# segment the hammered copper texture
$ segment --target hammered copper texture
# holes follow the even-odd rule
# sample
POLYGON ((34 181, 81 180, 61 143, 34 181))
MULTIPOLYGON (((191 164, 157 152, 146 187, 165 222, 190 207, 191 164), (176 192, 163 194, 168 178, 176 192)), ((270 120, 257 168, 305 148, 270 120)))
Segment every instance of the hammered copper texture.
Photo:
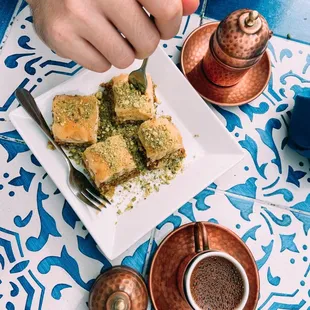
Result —
POLYGON ((265 52, 260 61, 241 79, 239 83, 234 86, 228 87, 221 87, 214 84, 207 79, 202 68, 202 60, 208 50, 210 37, 217 27, 219 22, 214 22, 212 23, 208 23, 198 28, 192 32, 185 42, 182 50, 181 61, 182 70, 189 81, 199 94, 208 101, 215 104, 225 106, 235 106, 247 103, 253 100, 261 94, 267 85, 271 74, 271 63, 267 52, 265 52))
MULTIPOLYGON (((214 52, 217 56, 223 63, 230 64, 231 67, 239 68, 243 68, 251 66, 257 62, 258 62, 261 57, 261 55, 254 58, 246 59, 234 58, 224 52, 222 48, 220 46, 217 40, 217 36, 215 34, 212 39, 212 44, 214 52)), ((241 44, 243 43, 240 39, 238 43, 234 43, 234 45, 241 44)))
MULTIPOLYGON (((242 9, 236 11, 232 13, 226 18, 221 22, 216 33, 217 40, 220 46, 225 53, 234 58, 249 59, 255 58, 263 53, 265 49, 270 36, 270 33, 268 25, 266 21, 262 15, 258 15, 262 23, 261 28, 255 33, 250 35, 246 33, 241 30, 239 24, 239 17, 245 13, 252 11, 247 9, 242 9)), ((233 66, 230 62, 226 64, 233 66)))
MULTIPOLYGON (((204 56, 202 64, 203 66, 203 70, 208 79, 215 84, 221 86, 232 86, 237 84, 243 77, 247 73, 249 69, 239 69, 228 67, 223 64, 217 59, 212 50, 212 47, 210 46, 207 51, 206 55, 204 56)), ((213 33, 212 37, 215 35, 213 33)))
MULTIPOLYGON (((159 247, 154 257, 152 262, 149 281, 150 294, 155 310, 191 310, 191 308, 180 295, 177 284, 177 278, 178 266, 187 255, 195 252, 194 239, 194 227, 195 223, 191 223, 181 227, 169 234, 159 247)), ((250 289, 248 301, 244 310, 253 310, 257 306, 259 291, 259 279, 257 267, 254 259, 250 251, 240 238, 231 231, 219 225, 203 222, 207 230, 210 249, 222 251, 227 253, 237 259, 246 271, 249 282, 250 289)))
POLYGON ((118 291, 126 293, 129 297, 131 301, 131 310, 147 310, 148 297, 147 288, 142 278, 137 272, 130 268, 121 266, 117 266, 110 269, 105 272, 98 277, 95 282, 91 289, 89 300, 89 310, 103 310, 107 309, 106 303, 109 297, 114 293, 118 291))

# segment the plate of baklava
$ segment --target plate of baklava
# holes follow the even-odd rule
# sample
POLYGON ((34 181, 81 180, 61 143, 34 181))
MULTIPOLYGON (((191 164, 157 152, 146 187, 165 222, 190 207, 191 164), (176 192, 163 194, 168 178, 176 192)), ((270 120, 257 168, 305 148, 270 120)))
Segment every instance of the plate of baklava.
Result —
MULTIPOLYGON (((50 127, 55 141, 63 148, 76 168, 82 171, 95 185, 102 194, 110 200, 111 204, 99 211, 90 208, 77 199, 70 190, 67 183, 68 170, 60 154, 49 145, 46 138, 22 107, 15 110, 10 114, 10 119, 31 150, 89 231, 104 254, 110 259, 114 259, 181 207, 243 158, 242 150, 207 104, 203 101, 166 54, 159 47, 149 60, 147 77, 148 85, 144 95, 128 82, 128 74, 140 66, 140 61, 136 61, 130 68, 123 70, 114 68, 103 74, 83 70, 77 75, 36 98, 37 104, 50 127)), ((55 206, 61 215, 61 206, 55 206)))

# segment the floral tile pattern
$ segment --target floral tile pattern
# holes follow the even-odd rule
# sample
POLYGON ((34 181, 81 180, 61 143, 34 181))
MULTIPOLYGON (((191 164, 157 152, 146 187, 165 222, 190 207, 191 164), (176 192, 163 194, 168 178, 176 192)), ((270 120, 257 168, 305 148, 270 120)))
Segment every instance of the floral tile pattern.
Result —
MULTIPOLYGON (((62 309, 68 309, 69 305, 73 309, 85 309, 89 290, 94 280, 100 272, 114 265, 124 264, 133 267, 142 273, 149 242, 149 235, 147 235, 119 258, 112 262, 108 261, 98 249, 94 241, 69 205, 49 178, 36 159, 24 144, 0 139, 7 142, 10 147, 17 152, 16 156, 0 168, 0 182, 1 198, 0 207, 3 212, 0 221, 0 309, 15 309, 10 306, 11 302, 16 308, 21 310, 24 306, 28 309, 54 309, 61 304, 62 309)), ((0 148, 0 158, 5 159, 7 155, 5 150, 0 148)), ((15 153, 10 150, 11 158, 15 153)))
POLYGON ((223 225, 231 229, 245 242, 252 252, 259 270, 261 287, 258 309, 309 309, 310 303, 310 254, 309 241, 310 215, 301 214, 270 207, 248 200, 226 194, 222 194, 209 190, 198 195, 157 227, 155 241, 158 245, 168 233, 183 224, 194 221, 207 221, 223 225))
MULTIPOLYGON (((310 183, 310 161, 290 149, 287 145, 287 133, 295 97, 304 89, 310 88, 310 46, 275 37, 270 40, 268 51, 272 64, 272 77, 268 86, 260 97, 249 104, 238 107, 223 107, 213 106, 214 110, 225 125, 228 131, 233 134, 246 153, 246 158, 226 174, 219 178, 216 183, 220 189, 263 200, 276 204, 293 207, 303 201, 307 204, 310 198, 307 201, 310 183), (255 177, 255 182, 247 182, 251 177, 255 177), (248 188, 245 193, 243 184, 248 188), (243 191, 238 191, 239 187, 243 191)), ((178 64, 183 37, 165 45, 169 54, 173 55, 173 60, 178 64)), ((306 208, 310 211, 310 205, 306 208)))
MULTIPOLYGON (((87 309, 88 292, 96 276, 111 265, 126 264, 144 273, 158 244, 171 230, 190 221, 201 220, 223 224, 237 233, 252 250, 260 272, 261 291, 258 309, 310 309, 310 268, 309 238, 310 218, 309 161, 296 154, 286 146, 287 129, 295 96, 301 89, 310 87, 310 50, 309 46, 277 38, 271 40, 269 51, 273 66, 273 75, 268 87, 260 97, 248 105, 231 109, 214 107, 215 112, 244 149, 246 156, 242 162, 188 202, 115 261, 110 262, 101 254, 93 240, 19 135, 8 119, 8 113, 18 106, 13 93, 17 87, 24 87, 38 95, 69 78, 82 68, 72 61, 59 58, 38 39, 33 30, 31 13, 27 7, 18 14, 0 56, 0 154, 1 162, 0 175, 0 309, 87 309)), ((162 42, 162 46, 177 66, 183 41, 191 31, 199 25, 199 16, 184 17, 180 33, 170 42, 162 42)))

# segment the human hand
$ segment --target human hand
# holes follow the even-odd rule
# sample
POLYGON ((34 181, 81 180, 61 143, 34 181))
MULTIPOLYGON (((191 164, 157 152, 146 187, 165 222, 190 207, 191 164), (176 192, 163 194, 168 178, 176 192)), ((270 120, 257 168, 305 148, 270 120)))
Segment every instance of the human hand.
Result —
POLYGON ((191 14, 198 6, 200 0, 79 0, 27 0, 33 12, 35 29, 44 42, 61 57, 68 58, 93 71, 102 72, 106 71, 110 68, 111 64, 118 68, 125 68, 131 65, 135 58, 143 59, 151 55, 157 47, 160 39, 170 39, 178 32, 183 15, 191 14), (153 23, 142 7, 155 17, 155 23, 153 23))

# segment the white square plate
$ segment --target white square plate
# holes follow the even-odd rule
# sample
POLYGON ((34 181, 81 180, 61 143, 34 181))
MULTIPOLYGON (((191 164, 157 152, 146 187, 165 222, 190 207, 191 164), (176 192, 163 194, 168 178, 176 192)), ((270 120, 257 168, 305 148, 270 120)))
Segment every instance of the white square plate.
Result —
MULTIPOLYGON (((81 203, 72 193, 67 184, 67 167, 61 155, 47 148, 47 139, 37 126, 22 108, 15 109, 10 115, 10 119, 22 137, 89 231, 105 255, 110 259, 114 259, 127 249, 158 224, 238 162, 243 158, 243 151, 209 107, 200 97, 165 53, 159 47, 149 60, 148 70, 157 86, 156 93, 161 102, 158 110, 163 113, 171 115, 174 122, 181 132, 187 154, 184 171, 177 176, 169 185, 163 185, 158 192, 153 193, 145 200, 137 201, 133 209, 118 216, 116 207, 109 206, 99 214, 81 203)), ((35 99, 48 123, 52 123, 51 107, 54 96, 60 94, 79 94, 86 95, 96 92, 100 83, 109 81, 112 77, 118 75, 122 72, 130 72, 141 64, 137 60, 131 67, 125 70, 121 70, 114 68, 103 74, 96 73, 85 70, 69 80, 35 99)))

